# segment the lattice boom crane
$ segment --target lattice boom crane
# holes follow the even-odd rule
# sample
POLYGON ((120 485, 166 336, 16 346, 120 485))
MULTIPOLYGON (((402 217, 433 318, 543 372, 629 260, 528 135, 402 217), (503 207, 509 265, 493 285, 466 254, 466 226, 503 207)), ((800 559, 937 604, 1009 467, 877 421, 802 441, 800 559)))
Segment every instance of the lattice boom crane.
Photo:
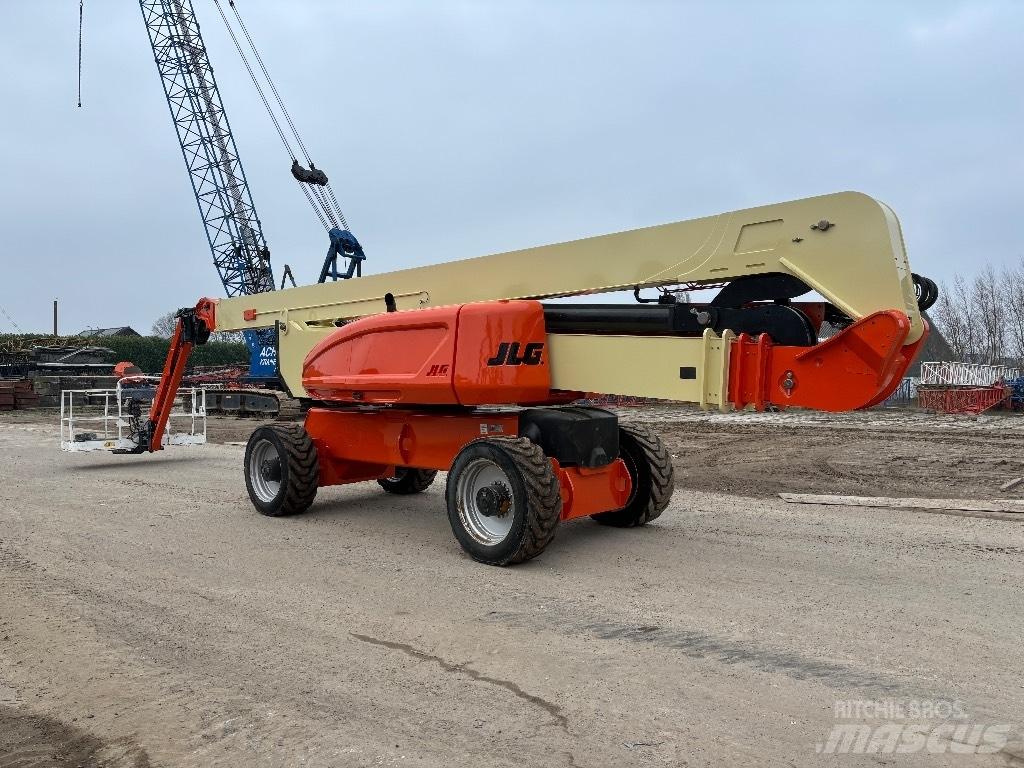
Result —
MULTIPOLYGON (((276 287, 269 251, 191 0, 139 0, 159 74, 217 271, 228 297, 272 292, 276 287)), ((291 160, 291 173, 330 236, 330 247, 320 275, 320 282, 358 276, 365 257, 360 243, 350 231, 325 173, 314 166, 305 146, 232 0, 228 1, 268 87, 310 168, 304 168, 300 163, 219 0, 213 0, 291 160), (338 267, 338 257, 348 260, 348 269, 338 267)), ((245 336, 251 355, 251 376, 277 377, 276 347, 270 334, 263 331, 246 331, 245 336)), ((286 277, 292 273, 286 265, 286 277)))
MULTIPOLYGON (((157 67, 215 265, 228 297, 273 291, 275 287, 270 255, 200 29, 190 0, 139 0, 157 67)), ((251 333, 246 336, 251 351, 259 345, 259 335, 251 333)))

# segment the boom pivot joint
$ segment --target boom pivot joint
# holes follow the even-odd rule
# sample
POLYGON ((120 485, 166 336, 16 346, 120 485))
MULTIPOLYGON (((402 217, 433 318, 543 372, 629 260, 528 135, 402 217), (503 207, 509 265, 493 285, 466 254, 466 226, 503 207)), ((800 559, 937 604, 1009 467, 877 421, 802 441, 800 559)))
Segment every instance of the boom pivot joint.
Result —
POLYGON ((361 264, 366 258, 363 248, 353 233, 347 230, 335 227, 329 231, 330 243, 329 249, 324 261, 318 283, 324 283, 328 278, 332 280, 345 279, 361 276, 361 264), (338 260, 339 256, 349 259, 347 267, 343 272, 338 270, 338 260))

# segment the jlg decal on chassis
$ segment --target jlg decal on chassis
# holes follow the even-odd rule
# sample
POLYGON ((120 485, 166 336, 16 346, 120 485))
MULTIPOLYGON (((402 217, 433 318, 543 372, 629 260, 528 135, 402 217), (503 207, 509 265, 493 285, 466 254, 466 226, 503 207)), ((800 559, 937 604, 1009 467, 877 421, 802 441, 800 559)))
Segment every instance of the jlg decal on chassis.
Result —
POLYGON ((508 365, 512 366, 527 365, 541 365, 544 343, 535 342, 527 343, 523 349, 523 353, 520 357, 520 342, 500 342, 496 355, 487 361, 487 366, 497 366, 508 365))

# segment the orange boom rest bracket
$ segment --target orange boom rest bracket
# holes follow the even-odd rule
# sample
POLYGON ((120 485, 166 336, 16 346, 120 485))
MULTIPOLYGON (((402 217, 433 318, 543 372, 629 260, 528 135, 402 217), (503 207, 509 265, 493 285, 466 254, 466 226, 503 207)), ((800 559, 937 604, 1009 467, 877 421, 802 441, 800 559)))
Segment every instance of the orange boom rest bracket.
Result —
POLYGON ((904 313, 892 310, 876 313, 859 320, 830 338, 812 347, 773 346, 766 333, 754 339, 746 334, 739 335, 733 343, 730 357, 728 399, 738 410, 752 404, 760 411, 770 404, 781 407, 796 406, 834 412, 861 409, 880 403, 896 389, 927 336, 927 330, 914 344, 904 345, 910 330, 910 322, 904 313))

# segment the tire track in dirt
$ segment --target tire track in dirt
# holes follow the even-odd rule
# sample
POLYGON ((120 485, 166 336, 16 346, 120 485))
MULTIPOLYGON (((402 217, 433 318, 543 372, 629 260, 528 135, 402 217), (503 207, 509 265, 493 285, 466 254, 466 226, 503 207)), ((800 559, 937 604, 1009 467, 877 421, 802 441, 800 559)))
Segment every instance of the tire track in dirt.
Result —
POLYGON ((573 636, 587 636, 600 640, 640 644, 679 652, 690 658, 717 661, 727 665, 742 665, 764 672, 782 674, 796 680, 816 680, 838 689, 854 689, 879 694, 925 698, 900 679, 834 662, 815 659, 743 641, 739 641, 713 635, 702 630, 646 625, 628 625, 600 619, 507 611, 491 611, 482 619, 487 622, 535 632, 544 631, 573 636))
POLYGON ((7 707, 0 706, 0 768, 150 768, 151 763, 147 752, 129 739, 119 739, 107 742, 95 735, 68 723, 52 718, 7 707))
MULTIPOLYGON (((111 670, 121 667, 128 660, 157 659, 159 649, 139 639, 145 636, 128 617, 137 617, 162 610, 138 596, 124 593, 108 593, 75 580, 71 574, 64 575, 23 555, 8 541, 0 540, 0 584, 14 601, 42 601, 52 606, 64 606, 54 613, 87 627, 101 638, 101 647, 82 637, 78 627, 66 621, 58 622, 68 654, 88 657, 95 668, 108 659, 111 670)), ((149 754, 130 737, 105 738, 52 715, 33 713, 0 703, 0 768, 149 768, 149 754), (3 763, 8 754, 12 763, 3 763)), ((100 718, 107 723, 130 707, 122 690, 115 688, 93 698, 88 712, 77 712, 77 719, 100 718)), ((172 712, 189 712, 194 700, 188 688, 165 679, 161 694, 151 699, 150 704, 170 718, 172 712)), ((30 650, 37 640, 37 627, 16 622, 9 625, 12 640, 11 658, 25 658, 22 649, 30 650)), ((48 679, 67 674, 59 658, 45 654, 34 661, 35 675, 42 674, 48 679), (39 672, 39 665, 54 663, 45 674, 39 672)), ((229 734, 206 734, 199 744, 208 748, 229 734)), ((55 627, 51 620, 44 630, 52 639, 55 627)), ((21 685, 28 691, 34 690, 30 680, 21 685)), ((149 668, 150 680, 158 678, 149 668)), ((145 695, 152 696, 152 686, 145 695)), ((1 632, 4 641, 11 639, 1 632)))

